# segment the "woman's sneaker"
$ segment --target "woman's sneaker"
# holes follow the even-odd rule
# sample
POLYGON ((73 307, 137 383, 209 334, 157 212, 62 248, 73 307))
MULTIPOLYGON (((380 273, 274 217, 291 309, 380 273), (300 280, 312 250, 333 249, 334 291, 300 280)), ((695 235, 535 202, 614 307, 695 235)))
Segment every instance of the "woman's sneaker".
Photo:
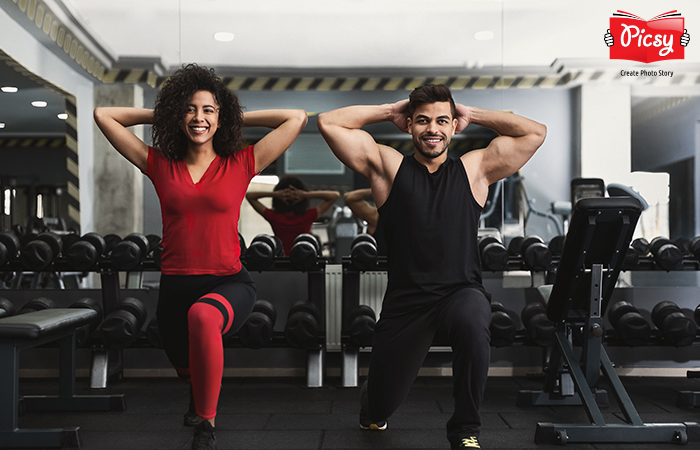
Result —
POLYGON ((204 420, 194 428, 194 437, 192 445, 192 450, 216 450, 216 439, 214 433, 215 429, 208 420, 204 420))

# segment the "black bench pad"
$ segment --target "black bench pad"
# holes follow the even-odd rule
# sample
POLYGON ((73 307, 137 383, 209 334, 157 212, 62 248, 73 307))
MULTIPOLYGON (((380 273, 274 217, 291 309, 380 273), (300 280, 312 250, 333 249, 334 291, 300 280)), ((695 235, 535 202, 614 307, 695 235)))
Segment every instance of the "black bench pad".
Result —
POLYGON ((90 322, 97 317, 97 312, 90 309, 66 308, 57 308, 37 311, 29 313, 16 315, 0 319, 0 339, 4 338, 17 339, 36 339, 55 332, 59 332, 66 329, 74 329, 90 322))

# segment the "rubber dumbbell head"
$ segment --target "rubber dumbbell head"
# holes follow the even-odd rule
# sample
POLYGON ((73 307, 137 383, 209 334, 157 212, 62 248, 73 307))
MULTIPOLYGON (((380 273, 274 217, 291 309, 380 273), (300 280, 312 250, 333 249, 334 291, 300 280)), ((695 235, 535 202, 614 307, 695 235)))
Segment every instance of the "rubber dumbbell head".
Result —
POLYGON ((276 309, 271 302, 264 300, 256 300, 252 311, 248 318, 239 331, 239 337, 243 345, 249 348, 256 349, 261 348, 268 344, 274 337, 274 327, 277 316, 276 309))
POLYGON ((56 307, 56 305, 54 301, 46 297, 39 297, 34 299, 23 305, 18 314, 23 314, 41 310, 52 309, 56 307))
POLYGON ((8 299, 0 297, 0 318, 7 317, 14 315, 16 312, 16 310, 13 303, 8 300, 8 299))
POLYGON ((290 262, 292 266, 299 270, 306 271, 310 270, 315 267, 320 254, 320 245, 317 238, 311 234, 306 233, 298 235, 295 239, 290 252, 290 262))
POLYGON ((102 305, 97 301, 91 298, 80 298, 71 305, 70 308, 75 308, 92 309, 97 313, 97 317, 92 321, 76 330, 76 343, 78 346, 82 346, 86 344, 93 333, 103 320, 103 312, 102 305))
POLYGON ((620 301, 610 306, 608 313, 608 317, 620 340, 632 347, 643 345, 649 340, 651 329, 650 324, 644 319, 635 306, 628 302, 624 301, 620 301))
POLYGON ((508 252, 504 245, 494 236, 484 236, 478 239, 479 250, 482 264, 487 270, 496 271, 505 271, 508 267, 508 252))
POLYGON ((650 249, 650 245, 648 241, 644 238, 637 238, 632 241, 630 245, 637 250, 640 256, 648 256, 650 249))
POLYGON ((538 236, 528 236, 522 242, 520 252, 526 266, 533 271, 544 271, 550 267, 552 262, 552 255, 548 247, 545 245, 543 240, 538 236))
POLYGON ((695 259, 700 261, 700 236, 697 236, 690 240, 689 247, 689 251, 693 256, 695 259))
POLYGON ((119 270, 128 271, 136 269, 150 251, 149 242, 145 235, 137 233, 132 233, 128 235, 111 250, 111 258, 115 268, 119 270))
POLYGON ((491 345, 497 347, 504 347, 512 344, 515 339, 517 330, 517 326, 514 320, 505 308, 504 305, 499 302, 491 302, 491 322, 490 327, 491 341, 491 345))
POLYGON ((542 347, 547 347, 553 345, 555 340, 555 334, 556 328, 554 323, 547 317, 545 308, 539 301, 526 304, 521 313, 521 319, 527 330, 529 339, 534 343, 542 347))
POLYGON ((310 348, 318 345, 318 338, 320 327, 320 314, 318 309, 312 302, 300 302, 296 304, 290 309, 284 332, 285 338, 289 345, 295 348, 310 348))
POLYGON ((625 253, 622 269, 626 271, 632 269, 638 265, 640 256, 641 256, 637 249, 636 249, 630 245, 625 253))
POLYGON ((0 235, 0 266, 13 259, 17 256, 20 248, 20 241, 14 233, 10 232, 2 232, 0 235))
POLYGON ((357 347, 364 347, 371 346, 373 342, 376 319, 376 315, 373 309, 367 305, 359 305, 351 311, 348 318, 348 331, 350 342, 357 347))
POLYGON ((84 271, 93 267, 100 256, 104 253, 106 246, 105 240, 97 233, 91 232, 84 235, 72 245, 68 249, 65 253, 66 258, 70 266, 76 270, 84 271))
POLYGON ((661 237, 655 237, 650 244, 650 251, 656 261, 665 271, 676 270, 682 267, 683 255, 676 245, 668 239, 661 237))
POLYGON ((549 242, 548 247, 552 256, 557 257, 561 256, 564 246, 566 237, 563 235, 559 235, 552 238, 549 242))
POLYGON ((508 245, 508 252, 510 256, 520 256, 521 254, 521 248, 524 237, 520 236, 516 236, 511 239, 508 245))
POLYGON ((272 236, 264 234, 259 234, 251 242, 245 253, 245 261, 248 268, 254 270, 266 270, 274 267, 275 258, 282 251, 281 244, 278 246, 278 240, 272 236))
POLYGON ((61 252, 62 248, 62 242, 59 236, 50 232, 45 232, 37 235, 35 239, 25 245, 21 251, 20 257, 24 266, 28 269, 34 271, 43 270, 48 267, 61 252))
POLYGON ((132 344, 136 339, 147 318, 147 310, 141 301, 135 298, 124 298, 113 311, 108 314, 99 326, 98 333, 103 343, 110 348, 120 349, 125 348, 132 344))
POLYGON ((110 254, 111 252, 118 243, 122 241, 122 239, 119 235, 115 234, 106 234, 103 238, 105 241, 106 246, 104 252, 105 255, 110 254))
POLYGON ((371 269, 376 266, 378 253, 376 240, 371 234, 363 233, 356 236, 353 240, 351 246, 351 261, 358 269, 363 271, 371 269))
POLYGON ((694 340, 697 333, 697 326, 695 322, 685 315, 681 309, 673 302, 667 300, 656 305, 652 311, 652 319, 654 323, 661 332, 665 341, 676 347, 680 347, 690 345, 694 340))

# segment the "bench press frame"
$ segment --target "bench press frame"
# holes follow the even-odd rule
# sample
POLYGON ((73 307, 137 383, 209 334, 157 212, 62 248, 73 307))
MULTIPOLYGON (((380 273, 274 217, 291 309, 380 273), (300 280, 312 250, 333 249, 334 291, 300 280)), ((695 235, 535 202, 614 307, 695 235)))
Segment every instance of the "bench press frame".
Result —
POLYGON ((31 326, 32 319, 49 319, 57 321, 82 321, 82 323, 58 326, 50 330, 37 329, 31 336, 0 337, 0 408, 0 448, 55 447, 80 447, 79 427, 23 429, 18 427, 18 417, 20 409, 24 412, 35 411, 51 412, 60 411, 124 411, 126 408, 123 394, 107 395, 75 395, 76 330, 95 316, 95 311, 85 309, 65 308, 40 311, 9 317, 15 324, 31 326), (19 355, 21 351, 54 342, 58 343, 60 353, 59 368, 59 393, 54 396, 29 396, 19 397, 19 355))
POLYGON ((603 347, 603 316, 623 264, 625 255, 641 211, 641 206, 636 199, 625 197, 608 198, 586 198, 577 202, 572 215, 571 223, 557 271, 557 280, 550 290, 539 290, 547 307, 548 318, 557 324, 556 339, 549 358, 543 392, 521 391, 518 400, 518 405, 584 405, 590 424, 567 424, 537 423, 534 443, 564 444, 568 442, 589 443, 615 442, 621 443, 661 442, 687 444, 689 431, 695 436, 700 425, 696 423, 643 423, 603 347), (606 424, 595 397, 606 399, 606 393, 596 388, 601 372, 608 382, 613 395, 619 405, 626 420, 625 424, 606 424), (582 329, 580 359, 574 353, 573 334, 575 329, 582 329))

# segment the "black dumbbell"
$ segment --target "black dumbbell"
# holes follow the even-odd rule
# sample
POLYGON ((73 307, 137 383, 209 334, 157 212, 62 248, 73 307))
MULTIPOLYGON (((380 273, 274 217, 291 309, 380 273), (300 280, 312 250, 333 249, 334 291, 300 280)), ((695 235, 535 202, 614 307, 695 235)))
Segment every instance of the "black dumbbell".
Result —
POLYGON ((106 246, 104 252, 105 255, 107 255, 111 253, 111 252, 118 243, 122 241, 122 239, 119 235, 111 233, 112 234, 108 234, 104 235, 103 239, 105 240, 106 246))
POLYGON ((289 255, 291 265, 297 269, 303 271, 308 271, 315 267, 320 254, 320 244, 318 240, 313 234, 304 233, 299 235, 295 238, 289 255))
POLYGON ((142 302, 135 298, 128 297, 120 301, 114 310, 107 315, 98 328, 98 333, 102 341, 107 347, 117 349, 125 348, 132 344, 136 339, 147 318, 147 312, 146 308, 142 302))
POLYGON ((646 239, 642 237, 643 238, 637 238, 632 241, 630 245, 632 247, 638 252, 639 256, 648 256, 650 249, 650 244, 646 239))
POLYGON ((347 321, 349 338, 351 343, 358 347, 364 347, 371 346, 373 342, 376 319, 376 315, 373 309, 367 305, 359 305, 350 312, 347 321))
POLYGON ((683 262, 683 255, 680 249, 667 238, 659 237, 655 237, 651 242, 649 247, 650 251, 653 256, 656 263, 660 265, 666 271, 681 269, 683 262))
POLYGON ((255 236, 248 247, 245 252, 245 260, 247 268, 260 271, 270 269, 274 267, 275 258, 283 255, 283 246, 277 237, 264 234, 260 234, 255 236))
POLYGON ((363 233, 356 236, 353 240, 351 246, 351 261, 354 266, 363 271, 370 270, 376 266, 378 253, 376 240, 371 234, 363 233))
POLYGON ((689 243, 688 246, 689 253, 692 254, 695 259, 700 261, 700 236, 695 236, 697 237, 692 238, 689 243))
POLYGON ((252 312, 246 321, 239 330, 239 337, 243 345, 249 348, 256 349, 261 348, 271 341, 274 336, 274 326, 276 321, 277 315, 276 309, 272 303, 268 301, 259 299, 255 301, 252 312))
POLYGON ((692 253, 690 251, 690 240, 687 239, 682 237, 678 237, 671 242, 681 251, 682 255, 686 256, 693 257, 692 253))
POLYGON ((700 326, 700 305, 698 305, 694 311, 694 317, 696 324, 699 324, 700 326))
POLYGON ((5 298, 0 297, 0 318, 7 317, 14 315, 16 312, 16 310, 12 302, 5 298))
POLYGON ((81 236, 76 233, 71 231, 70 233, 60 235, 62 241, 62 245, 64 256, 67 249, 68 249, 75 243, 80 240, 81 236))
POLYGON ((14 233, 10 232, 2 232, 0 235, 0 266, 13 259, 17 256, 20 248, 20 241, 14 233))
POLYGON ((56 305, 54 301, 46 297, 39 297, 30 301, 24 305, 22 307, 17 314, 24 314, 36 311, 44 310, 48 309, 52 309, 56 307, 56 305))
POLYGON ((490 327, 491 341, 491 345, 497 347, 502 347, 510 345, 514 342, 517 330, 517 326, 514 319, 508 312, 502 303, 495 301, 491 302, 491 322, 490 327))
POLYGON ((82 346, 88 342, 93 333, 103 320, 103 312, 102 305, 97 301, 88 297, 79 299, 70 305, 70 308, 76 308, 91 309, 97 312, 97 317, 89 323, 76 330, 76 342, 77 346, 82 346))
POLYGON ((111 259, 114 266, 117 270, 130 271, 137 268, 151 251, 150 243, 147 237, 139 233, 131 233, 125 237, 122 241, 115 245, 111 252, 111 259))
POLYGON ((47 268, 62 251, 62 239, 57 235, 50 232, 44 232, 37 235, 36 238, 27 243, 22 249, 20 254, 20 258, 24 266, 28 269, 34 271, 39 271, 47 268))
POLYGON ((67 251, 65 251, 65 255, 68 262, 69 266, 76 270, 84 271, 88 270, 94 266, 98 259, 105 251, 106 247, 106 243, 102 236, 94 232, 83 234, 76 242, 69 246, 67 251))
POLYGON ((512 238, 509 242, 508 247, 508 252, 509 256, 521 256, 521 248, 524 237, 520 236, 517 236, 512 238))
POLYGON ((694 340, 697 333, 697 326, 695 322, 685 315, 679 306, 671 301, 662 301, 655 306, 652 311, 652 320, 656 326, 661 332, 665 341, 676 347, 680 347, 690 345, 694 340))
POLYGON ((318 308, 312 303, 308 301, 303 301, 297 303, 291 308, 286 322, 284 331, 286 340, 291 347, 298 348, 310 348, 317 345, 320 328, 320 314, 318 308))
POLYGON ((521 246, 520 253, 525 263, 526 267, 533 271, 545 271, 551 266, 552 260, 552 255, 548 247, 545 245, 543 240, 538 236, 530 236, 523 239, 521 246))
POLYGON ((610 306, 608 313, 609 321, 616 331, 618 338, 631 347, 644 345, 649 339, 651 331, 651 327, 647 320, 642 316, 634 305, 625 301, 620 301, 610 306))
POLYGON ((158 324, 157 317, 154 316, 147 326, 146 329, 146 334, 148 342, 155 348, 162 348, 162 342, 158 324))
POLYGON ((563 235, 559 235, 554 237, 549 241, 548 246, 549 250, 553 257, 558 257, 562 254, 565 242, 566 237, 563 235))
POLYGON ((504 245, 494 236, 483 236, 478 239, 479 251, 483 267, 492 271, 505 271, 508 267, 508 252, 504 245))
POLYGON ((638 265, 640 257, 641 256, 638 250, 634 247, 630 245, 625 253, 624 262, 623 260, 622 270, 626 271, 632 269, 638 265))
POLYGON ((554 323, 547 318, 545 306, 538 302, 532 302, 525 305, 521 313, 521 319, 527 331, 530 341, 542 347, 547 347, 553 345, 555 340, 555 334, 556 328, 554 323))

